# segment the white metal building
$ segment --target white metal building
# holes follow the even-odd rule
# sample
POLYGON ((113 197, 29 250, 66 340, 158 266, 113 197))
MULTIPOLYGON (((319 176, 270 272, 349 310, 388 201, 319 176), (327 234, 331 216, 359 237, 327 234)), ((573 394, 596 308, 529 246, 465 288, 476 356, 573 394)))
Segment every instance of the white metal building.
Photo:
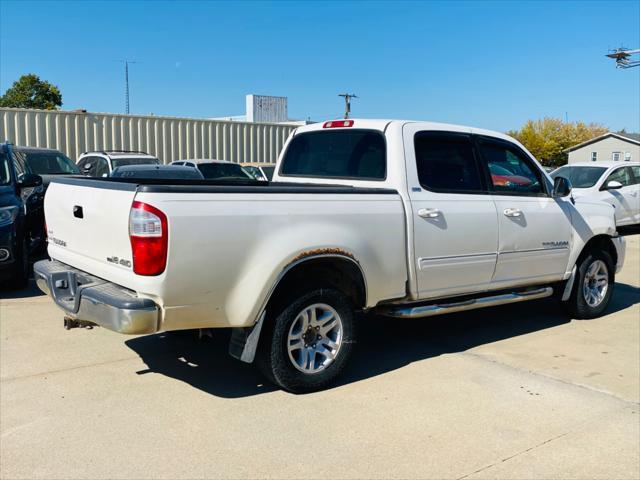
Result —
POLYGON ((640 134, 620 134, 610 132, 600 136, 576 145, 565 150, 568 154, 568 163, 595 161, 640 161, 640 134))
POLYGON ((158 157, 165 163, 180 159, 199 158, 223 159, 235 162, 263 162, 274 163, 286 140, 296 125, 277 123, 258 123, 172 117, 125 115, 79 111, 52 111, 6 108, 0 108, 0 142, 9 141, 17 145, 58 149, 74 160, 84 151, 119 149, 144 151, 158 157))

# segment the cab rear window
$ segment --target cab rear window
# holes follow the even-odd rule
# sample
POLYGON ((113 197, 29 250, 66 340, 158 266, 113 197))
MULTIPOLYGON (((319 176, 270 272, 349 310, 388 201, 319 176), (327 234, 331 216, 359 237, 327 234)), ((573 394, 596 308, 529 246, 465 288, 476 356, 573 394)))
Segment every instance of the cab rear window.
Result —
POLYGON ((297 135, 292 139, 283 158, 279 175, 290 176, 334 178, 368 180, 384 180, 386 176, 386 150, 385 139, 381 132, 370 130, 346 130, 341 130, 310 132, 297 135))

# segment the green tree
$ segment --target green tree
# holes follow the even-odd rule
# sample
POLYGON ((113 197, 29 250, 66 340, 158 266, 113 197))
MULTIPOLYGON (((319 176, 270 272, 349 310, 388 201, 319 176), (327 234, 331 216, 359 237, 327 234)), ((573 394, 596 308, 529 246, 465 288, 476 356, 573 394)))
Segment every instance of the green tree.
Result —
POLYGON ((564 122, 560 119, 547 117, 539 120, 528 120, 520 130, 507 132, 519 141, 540 161, 545 165, 556 167, 567 163, 567 154, 563 151, 572 146, 608 132, 608 128, 602 125, 593 123, 587 124, 583 122, 564 122))
POLYGON ((52 110, 58 109, 62 104, 62 96, 58 87, 46 81, 41 80, 36 74, 27 74, 19 78, 0 98, 0 107, 22 108, 52 110))

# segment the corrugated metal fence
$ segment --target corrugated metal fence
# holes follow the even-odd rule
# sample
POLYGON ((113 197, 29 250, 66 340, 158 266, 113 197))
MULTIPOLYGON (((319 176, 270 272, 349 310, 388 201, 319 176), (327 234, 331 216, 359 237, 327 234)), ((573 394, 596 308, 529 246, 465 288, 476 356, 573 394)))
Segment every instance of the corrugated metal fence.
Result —
POLYGON ((180 159, 208 158, 229 160, 236 162, 275 162, 288 136, 297 127, 289 125, 239 122, 169 117, 143 116, 0 108, 0 141, 9 141, 17 145, 58 149, 74 160, 84 151, 119 149, 144 151, 157 156, 165 163, 180 159))

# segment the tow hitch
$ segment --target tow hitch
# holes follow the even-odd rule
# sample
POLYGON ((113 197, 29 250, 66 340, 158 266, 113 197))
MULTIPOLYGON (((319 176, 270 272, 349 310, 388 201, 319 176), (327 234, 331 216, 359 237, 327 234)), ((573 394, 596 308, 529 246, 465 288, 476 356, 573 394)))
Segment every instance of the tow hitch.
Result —
POLYGON ((69 330, 75 328, 84 328, 91 329, 95 326, 97 326, 97 324, 88 321, 80 320, 73 319, 69 317, 64 317, 64 329, 69 330))

